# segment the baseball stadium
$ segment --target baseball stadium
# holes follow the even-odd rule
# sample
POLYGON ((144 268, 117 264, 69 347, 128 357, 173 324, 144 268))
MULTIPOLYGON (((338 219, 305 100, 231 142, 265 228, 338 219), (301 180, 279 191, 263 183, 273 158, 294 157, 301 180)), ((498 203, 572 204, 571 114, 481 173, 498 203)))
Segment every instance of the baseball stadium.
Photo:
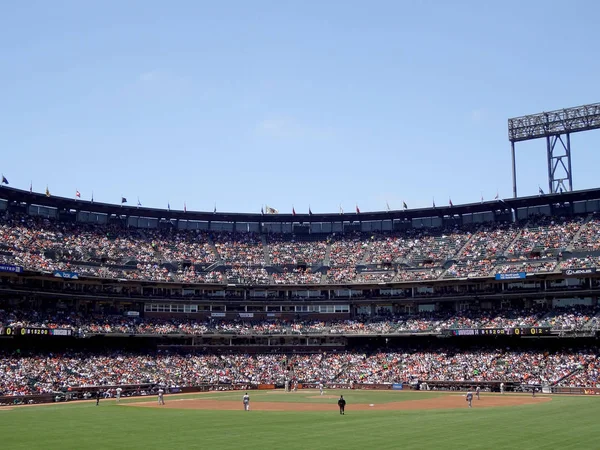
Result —
MULTIPOLYGON (((514 197, 464 205, 345 214, 280 214, 271 207, 259 214, 159 210, 64 198, 11 187, 5 177, 0 193, 0 395, 1 428, 10 448, 236 448, 471 448, 464 436, 474 434, 489 448, 531 447, 596 448, 598 440, 595 421, 600 409, 598 338, 600 319, 600 189, 572 191, 570 173, 560 179, 550 172, 548 191, 532 197, 518 197, 514 175, 514 197), (346 403, 338 415, 338 402, 343 395, 346 403)), ((509 120, 509 137, 514 155, 517 141, 547 137, 550 144, 574 132, 600 128, 600 104, 509 120)))

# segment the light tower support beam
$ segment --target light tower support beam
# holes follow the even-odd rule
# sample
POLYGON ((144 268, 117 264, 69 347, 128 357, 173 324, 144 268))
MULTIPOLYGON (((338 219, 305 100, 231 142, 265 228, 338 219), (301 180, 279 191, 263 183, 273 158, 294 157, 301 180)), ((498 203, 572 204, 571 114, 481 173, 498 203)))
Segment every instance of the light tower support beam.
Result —
POLYGON ((515 142, 525 141, 542 138, 546 138, 548 173, 548 186, 550 194, 573 190, 573 183, 571 157, 571 146, 570 137, 571 133, 600 129, 600 103, 576 107, 519 117, 508 120, 509 141, 511 142, 511 148, 513 183, 513 196, 517 196, 515 142))

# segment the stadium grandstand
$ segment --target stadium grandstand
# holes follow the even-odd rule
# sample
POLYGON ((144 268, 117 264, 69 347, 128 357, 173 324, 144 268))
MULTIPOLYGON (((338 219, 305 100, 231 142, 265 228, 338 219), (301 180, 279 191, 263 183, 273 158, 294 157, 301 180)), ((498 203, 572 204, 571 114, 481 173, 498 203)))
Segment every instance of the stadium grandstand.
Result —
POLYGON ((296 215, 210 213, 133 208, 53 197, 5 187, 0 190, 0 332, 3 348, 0 395, 36 399, 60 390, 86 391, 126 385, 148 390, 161 383, 179 387, 208 384, 281 385, 288 379, 309 383, 410 383, 448 389, 475 382, 497 389, 501 381, 513 390, 599 388, 596 339, 600 317, 598 294, 600 290, 600 189, 517 198, 440 208, 348 214, 296 215))

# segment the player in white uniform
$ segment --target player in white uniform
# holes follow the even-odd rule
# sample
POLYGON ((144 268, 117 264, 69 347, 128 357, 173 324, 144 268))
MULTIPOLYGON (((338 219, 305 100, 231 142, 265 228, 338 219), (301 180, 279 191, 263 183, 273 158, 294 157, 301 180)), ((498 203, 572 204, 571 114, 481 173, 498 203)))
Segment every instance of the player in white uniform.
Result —
POLYGON ((120 401, 121 394, 122 392, 122 388, 120 387, 119 386, 116 390, 116 400, 118 404, 120 401))
POLYGON ((250 410, 250 401, 249 396, 246 392, 245 395, 243 397, 243 402, 245 412, 250 410))
POLYGON ((476 396, 479 401, 480 399, 480 388, 478 385, 476 388, 476 396))
POLYGON ((504 394, 504 388, 505 390, 504 384, 502 381, 500 384, 500 390, 501 394, 504 394))
POLYGON ((321 383, 320 381, 318 386, 320 391, 320 392, 321 397, 324 393, 324 387, 322 381, 321 383))
POLYGON ((161 405, 165 405, 164 398, 164 390, 161 386, 158 391, 158 404, 161 405))

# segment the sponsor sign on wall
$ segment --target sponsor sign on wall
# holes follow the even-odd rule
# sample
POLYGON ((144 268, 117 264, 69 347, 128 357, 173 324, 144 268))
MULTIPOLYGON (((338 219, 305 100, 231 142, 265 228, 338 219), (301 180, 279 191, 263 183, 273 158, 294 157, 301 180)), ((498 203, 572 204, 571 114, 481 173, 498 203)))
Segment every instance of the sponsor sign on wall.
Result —
POLYGON ((508 280, 521 279, 525 279, 526 277, 526 272, 517 272, 513 273, 504 273, 496 274, 495 277, 496 280, 508 280))
POLYGON ((579 268, 577 269, 567 269, 562 271, 562 274, 569 277, 574 277, 588 275, 596 273, 596 268, 579 268))
POLYGON ((0 264, 0 272, 4 272, 21 273, 23 272, 23 268, 24 267, 5 264, 0 264))

